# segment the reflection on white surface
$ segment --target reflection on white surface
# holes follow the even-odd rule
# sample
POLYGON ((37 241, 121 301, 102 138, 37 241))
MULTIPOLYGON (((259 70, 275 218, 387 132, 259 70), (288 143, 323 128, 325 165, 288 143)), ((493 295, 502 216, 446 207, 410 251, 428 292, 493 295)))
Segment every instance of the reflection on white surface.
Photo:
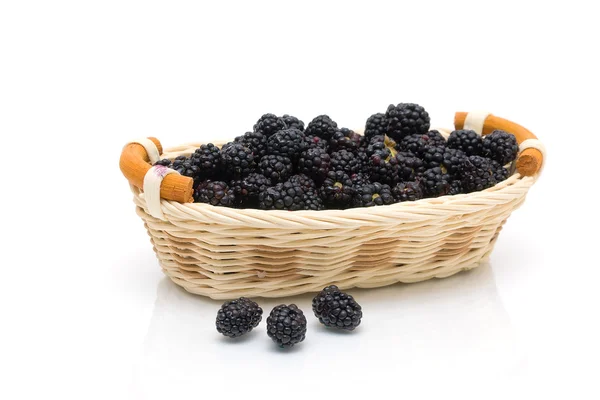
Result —
POLYGON ((216 332, 214 320, 221 302, 187 293, 165 277, 158 286, 156 304, 140 358, 135 371, 135 388, 144 388, 144 396, 171 394, 174 389, 196 384, 205 376, 216 384, 230 373, 232 364, 240 371, 258 376, 283 377, 300 369, 312 369, 309 374, 325 382, 337 368, 351 365, 354 373, 362 379, 385 379, 386 374, 404 379, 441 375, 448 377, 515 373, 523 363, 508 316, 498 295, 491 266, 485 264, 478 268, 444 279, 365 290, 355 289, 350 291, 364 308, 363 324, 354 332, 336 332, 321 326, 311 312, 311 294, 282 299, 257 299, 265 313, 262 323, 250 334, 237 340, 227 339, 216 332), (273 344, 265 333, 265 320, 272 307, 283 302, 297 304, 307 315, 309 321, 307 339, 291 351, 282 351, 273 344), (165 386, 165 379, 172 383, 165 386))

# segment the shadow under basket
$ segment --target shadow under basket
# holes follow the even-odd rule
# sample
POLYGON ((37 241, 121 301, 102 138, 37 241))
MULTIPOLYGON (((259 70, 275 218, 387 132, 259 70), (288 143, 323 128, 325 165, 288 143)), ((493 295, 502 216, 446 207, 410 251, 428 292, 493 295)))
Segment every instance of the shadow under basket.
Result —
MULTIPOLYGON (((521 146, 515 173, 506 180, 482 192, 435 198, 376 207, 318 211, 271 211, 217 207, 206 204, 161 199, 169 190, 164 181, 154 207, 148 190, 139 180, 151 167, 152 153, 135 143, 138 166, 144 170, 133 173, 128 170, 126 148, 121 159, 121 168, 130 181, 137 213, 143 220, 163 271, 170 279, 190 292, 218 299, 228 299, 238 297, 280 297, 319 291, 327 285, 334 284, 343 289, 355 287, 374 288, 401 282, 409 283, 434 278, 443 278, 477 266, 490 255, 503 225, 512 212, 522 204, 530 187, 536 182, 543 162, 544 150, 533 134, 518 125, 491 115, 457 113, 455 128, 473 129, 485 135, 496 129, 503 129, 515 134, 521 146), (534 159, 520 159, 524 154, 535 155, 534 159)), ((191 154, 200 144, 195 143, 167 150, 161 157, 168 158, 191 154)), ((161 144, 155 141, 160 155, 161 144)))

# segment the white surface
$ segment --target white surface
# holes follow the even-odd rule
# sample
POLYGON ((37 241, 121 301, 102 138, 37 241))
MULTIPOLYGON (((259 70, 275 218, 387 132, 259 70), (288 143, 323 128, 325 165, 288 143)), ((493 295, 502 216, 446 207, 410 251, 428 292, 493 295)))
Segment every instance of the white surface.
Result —
MULTIPOLYGON (((412 399, 436 394, 435 398, 536 398, 550 394, 572 399, 597 398, 599 274, 598 247, 598 76, 597 39, 600 35, 595 12, 587 1, 545 2, 541 9, 533 2, 374 2, 289 5, 257 2, 48 2, 0 2, 0 134, 7 171, 2 178, 2 254, 0 357, 2 399, 235 398, 341 398, 348 394, 412 399), (219 303, 184 293, 162 276, 117 164, 122 145, 139 136, 157 136, 168 146, 196 140, 232 137, 247 131, 263 112, 294 113, 306 121, 325 111, 343 126, 360 127, 371 113, 384 110, 389 103, 407 101, 422 103, 433 117, 432 126, 451 126, 454 111, 482 109, 519 122, 536 132, 550 151, 544 175, 504 228, 488 266, 444 280, 352 292, 365 308, 364 324, 352 335, 324 331, 310 315, 309 296, 284 300, 298 303, 310 316, 307 340, 287 355, 273 347, 266 335, 264 322, 247 338, 234 344, 218 336, 212 325, 219 303)), ((259 301, 268 312, 276 300, 259 301)))

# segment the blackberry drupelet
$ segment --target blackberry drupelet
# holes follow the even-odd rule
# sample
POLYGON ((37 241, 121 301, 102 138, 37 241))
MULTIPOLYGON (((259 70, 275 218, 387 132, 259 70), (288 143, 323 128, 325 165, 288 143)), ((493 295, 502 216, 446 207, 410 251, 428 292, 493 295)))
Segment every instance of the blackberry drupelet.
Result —
POLYGON ((267 138, 281 130, 286 129, 287 126, 283 119, 276 116, 276 115, 268 113, 263 115, 256 123, 253 128, 255 132, 262 132, 267 138))
POLYGON ((226 174, 233 179, 239 179, 244 177, 255 171, 257 166, 257 159, 250 148, 240 143, 236 143, 232 142, 224 145, 221 151, 221 164, 226 174))
POLYGON ((352 180, 347 174, 342 171, 330 171, 320 188, 320 195, 326 205, 331 208, 342 209, 348 208, 351 204, 355 192, 352 180))
POLYGON ((325 150, 318 148, 311 148, 301 153, 297 165, 297 171, 310 177, 317 182, 321 182, 325 179, 330 168, 330 156, 325 150))
POLYGON ((304 174, 297 174, 292 176, 289 180, 292 184, 300 186, 304 191, 314 191, 317 187, 314 181, 309 177, 304 174))
POLYGON ((306 318, 301 310, 294 304, 286 305, 282 304, 273 308, 267 320, 267 333, 270 338, 281 347, 291 347, 301 342, 305 339, 307 324, 306 318))
POLYGON ((304 210, 311 210, 316 211, 325 209, 324 203, 320 197, 317 190, 311 190, 309 191, 305 191, 303 198, 304 204, 304 210))
POLYGON ((251 149, 254 155, 257 160, 261 158, 267 154, 267 137, 261 132, 246 132, 244 135, 236 137, 233 142, 244 144, 243 145, 251 149))
POLYGON ((243 179, 231 181, 230 187, 235 195, 236 205, 243 208, 258 208, 258 197, 259 193, 265 190, 272 185, 271 180, 263 175, 258 173, 252 173, 243 179))
POLYGON ((307 126, 305 132, 306 136, 317 136, 327 141, 329 141, 335 133, 337 129, 337 123, 331 119, 328 115, 319 115, 312 120, 307 126))
POLYGON ((354 207, 367 207, 384 205, 393 204, 395 201, 391 192, 391 189, 389 185, 378 183, 380 182, 374 182, 376 183, 365 184, 361 186, 355 187, 356 191, 353 200, 354 207))
POLYGON ((285 123, 287 128, 294 128, 299 130, 304 131, 305 127, 305 123, 296 117, 290 115, 284 114, 281 118, 285 123))
POLYGON ((274 134, 268 138, 268 154, 275 155, 285 156, 291 159, 292 163, 296 163, 301 153, 307 148, 307 144, 305 136, 303 132, 297 129, 292 128, 282 130, 274 134))
POLYGON ((293 168, 292 161, 287 157, 276 155, 267 155, 262 158, 258 164, 258 171, 263 175, 271 180, 273 184, 284 182, 290 177, 293 172, 293 168))
POLYGON ((422 187, 419 182, 414 181, 409 182, 401 182, 392 188, 392 194, 397 202, 414 201, 422 199, 424 196, 423 192, 422 187))
POLYGON ((213 177, 218 174, 219 169, 221 165, 221 151, 218 147, 211 143, 200 145, 191 156, 192 161, 197 165, 200 170, 200 177, 203 179, 208 179, 213 177))
POLYGON ((403 151, 407 151, 419 156, 423 154, 427 146, 444 147, 446 146, 446 140, 437 130, 433 130, 423 134, 415 134, 407 136, 401 140, 399 144, 399 148, 403 151))
POLYGON ((470 156, 463 162, 461 174, 461 182, 464 193, 469 193, 477 191, 481 191, 487 188, 494 186, 497 182, 495 174, 497 171, 499 165, 498 163, 494 164, 492 160, 479 156, 470 156))
POLYGON ((500 163, 501 165, 505 165, 515 160, 519 150, 519 146, 514 135, 501 130, 496 130, 483 138, 482 145, 482 155, 500 163))
POLYGON ((390 104, 385 115, 388 123, 387 131, 387 135, 396 141, 400 141, 405 137, 414 134, 426 134, 430 126, 430 118, 426 110, 420 105, 412 103, 401 103, 395 106, 390 104))
POLYGON ((342 128, 336 131, 329 142, 329 148, 330 152, 334 152, 342 149, 354 152, 359 148, 362 142, 362 136, 351 130, 347 128, 342 128))
POLYGON ((360 325, 363 314, 361 307, 352 296, 341 291, 334 284, 325 288, 312 299, 312 310, 321 323, 328 327, 333 327, 351 331, 360 325))
POLYGON ((482 138, 475 131, 471 130, 466 130, 455 130, 449 135, 447 143, 447 147, 460 150, 464 152, 467 156, 480 155, 482 150, 482 138))
POLYGON ((356 173, 361 172, 362 168, 362 164, 355 154, 346 150, 341 150, 336 152, 331 153, 331 165, 330 170, 338 171, 342 171, 349 175, 356 173))
POLYGON ((450 190, 450 182, 451 178, 439 167, 435 167, 427 170, 424 172, 417 178, 423 189, 424 197, 439 197, 448 194, 450 190))
POLYGON ((233 192, 225 182, 219 181, 213 181, 207 180, 198 184, 194 192, 194 201, 200 203, 206 203, 216 206, 234 207, 235 203, 235 196, 233 192))
POLYGON ((263 310, 259 307, 257 303, 246 298, 242 297, 241 298, 223 303, 217 314, 216 321, 216 328, 218 332, 228 337, 233 338, 243 335, 249 332, 259 324, 262 319, 263 310))
POLYGON ((259 208, 267 210, 275 209, 278 210, 288 210, 292 211, 299 210, 303 210, 305 206, 304 200, 305 192, 300 185, 287 181, 268 188, 265 190, 259 193, 259 208))
POLYGON ((162 159, 152 164, 155 166, 159 165, 167 167, 170 167, 172 163, 171 160, 167 159, 162 159))
POLYGON ((368 140, 374 136, 383 135, 387 134, 387 128, 388 124, 384 113, 377 113, 370 116, 367 120, 365 125, 364 136, 368 140))
POLYGON ((198 166, 194 163, 192 159, 184 156, 177 156, 173 162, 170 168, 180 173, 181 175, 193 178, 195 185, 199 181, 200 177, 200 170, 198 166))

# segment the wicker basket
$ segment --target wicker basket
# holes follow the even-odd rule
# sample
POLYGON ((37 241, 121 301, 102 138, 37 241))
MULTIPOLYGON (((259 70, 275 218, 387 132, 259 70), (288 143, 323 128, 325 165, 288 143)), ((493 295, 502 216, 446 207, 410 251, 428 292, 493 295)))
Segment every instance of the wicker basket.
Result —
MULTIPOLYGON (((368 208, 319 211, 271 211, 217 207, 211 205, 179 202, 189 200, 191 183, 178 175, 161 176, 157 184, 148 183, 151 155, 147 143, 127 145, 123 152, 121 168, 130 181, 137 213, 143 219, 163 271, 176 283, 190 292, 218 299, 246 296, 279 297, 317 291, 330 284, 335 284, 342 288, 374 288, 401 282, 416 282, 432 278, 441 278, 475 267, 491 253, 499 233, 510 214, 522 204, 529 189, 536 182, 544 157, 543 148, 531 133, 520 126, 490 115, 456 113, 455 128, 469 127, 486 134, 494 129, 505 128, 516 135, 522 146, 515 173, 507 180, 485 191, 368 208)), ((191 144, 167 150, 162 157, 167 158, 191 154, 200 144, 191 144)), ((161 145, 154 139, 159 154, 161 145)))

